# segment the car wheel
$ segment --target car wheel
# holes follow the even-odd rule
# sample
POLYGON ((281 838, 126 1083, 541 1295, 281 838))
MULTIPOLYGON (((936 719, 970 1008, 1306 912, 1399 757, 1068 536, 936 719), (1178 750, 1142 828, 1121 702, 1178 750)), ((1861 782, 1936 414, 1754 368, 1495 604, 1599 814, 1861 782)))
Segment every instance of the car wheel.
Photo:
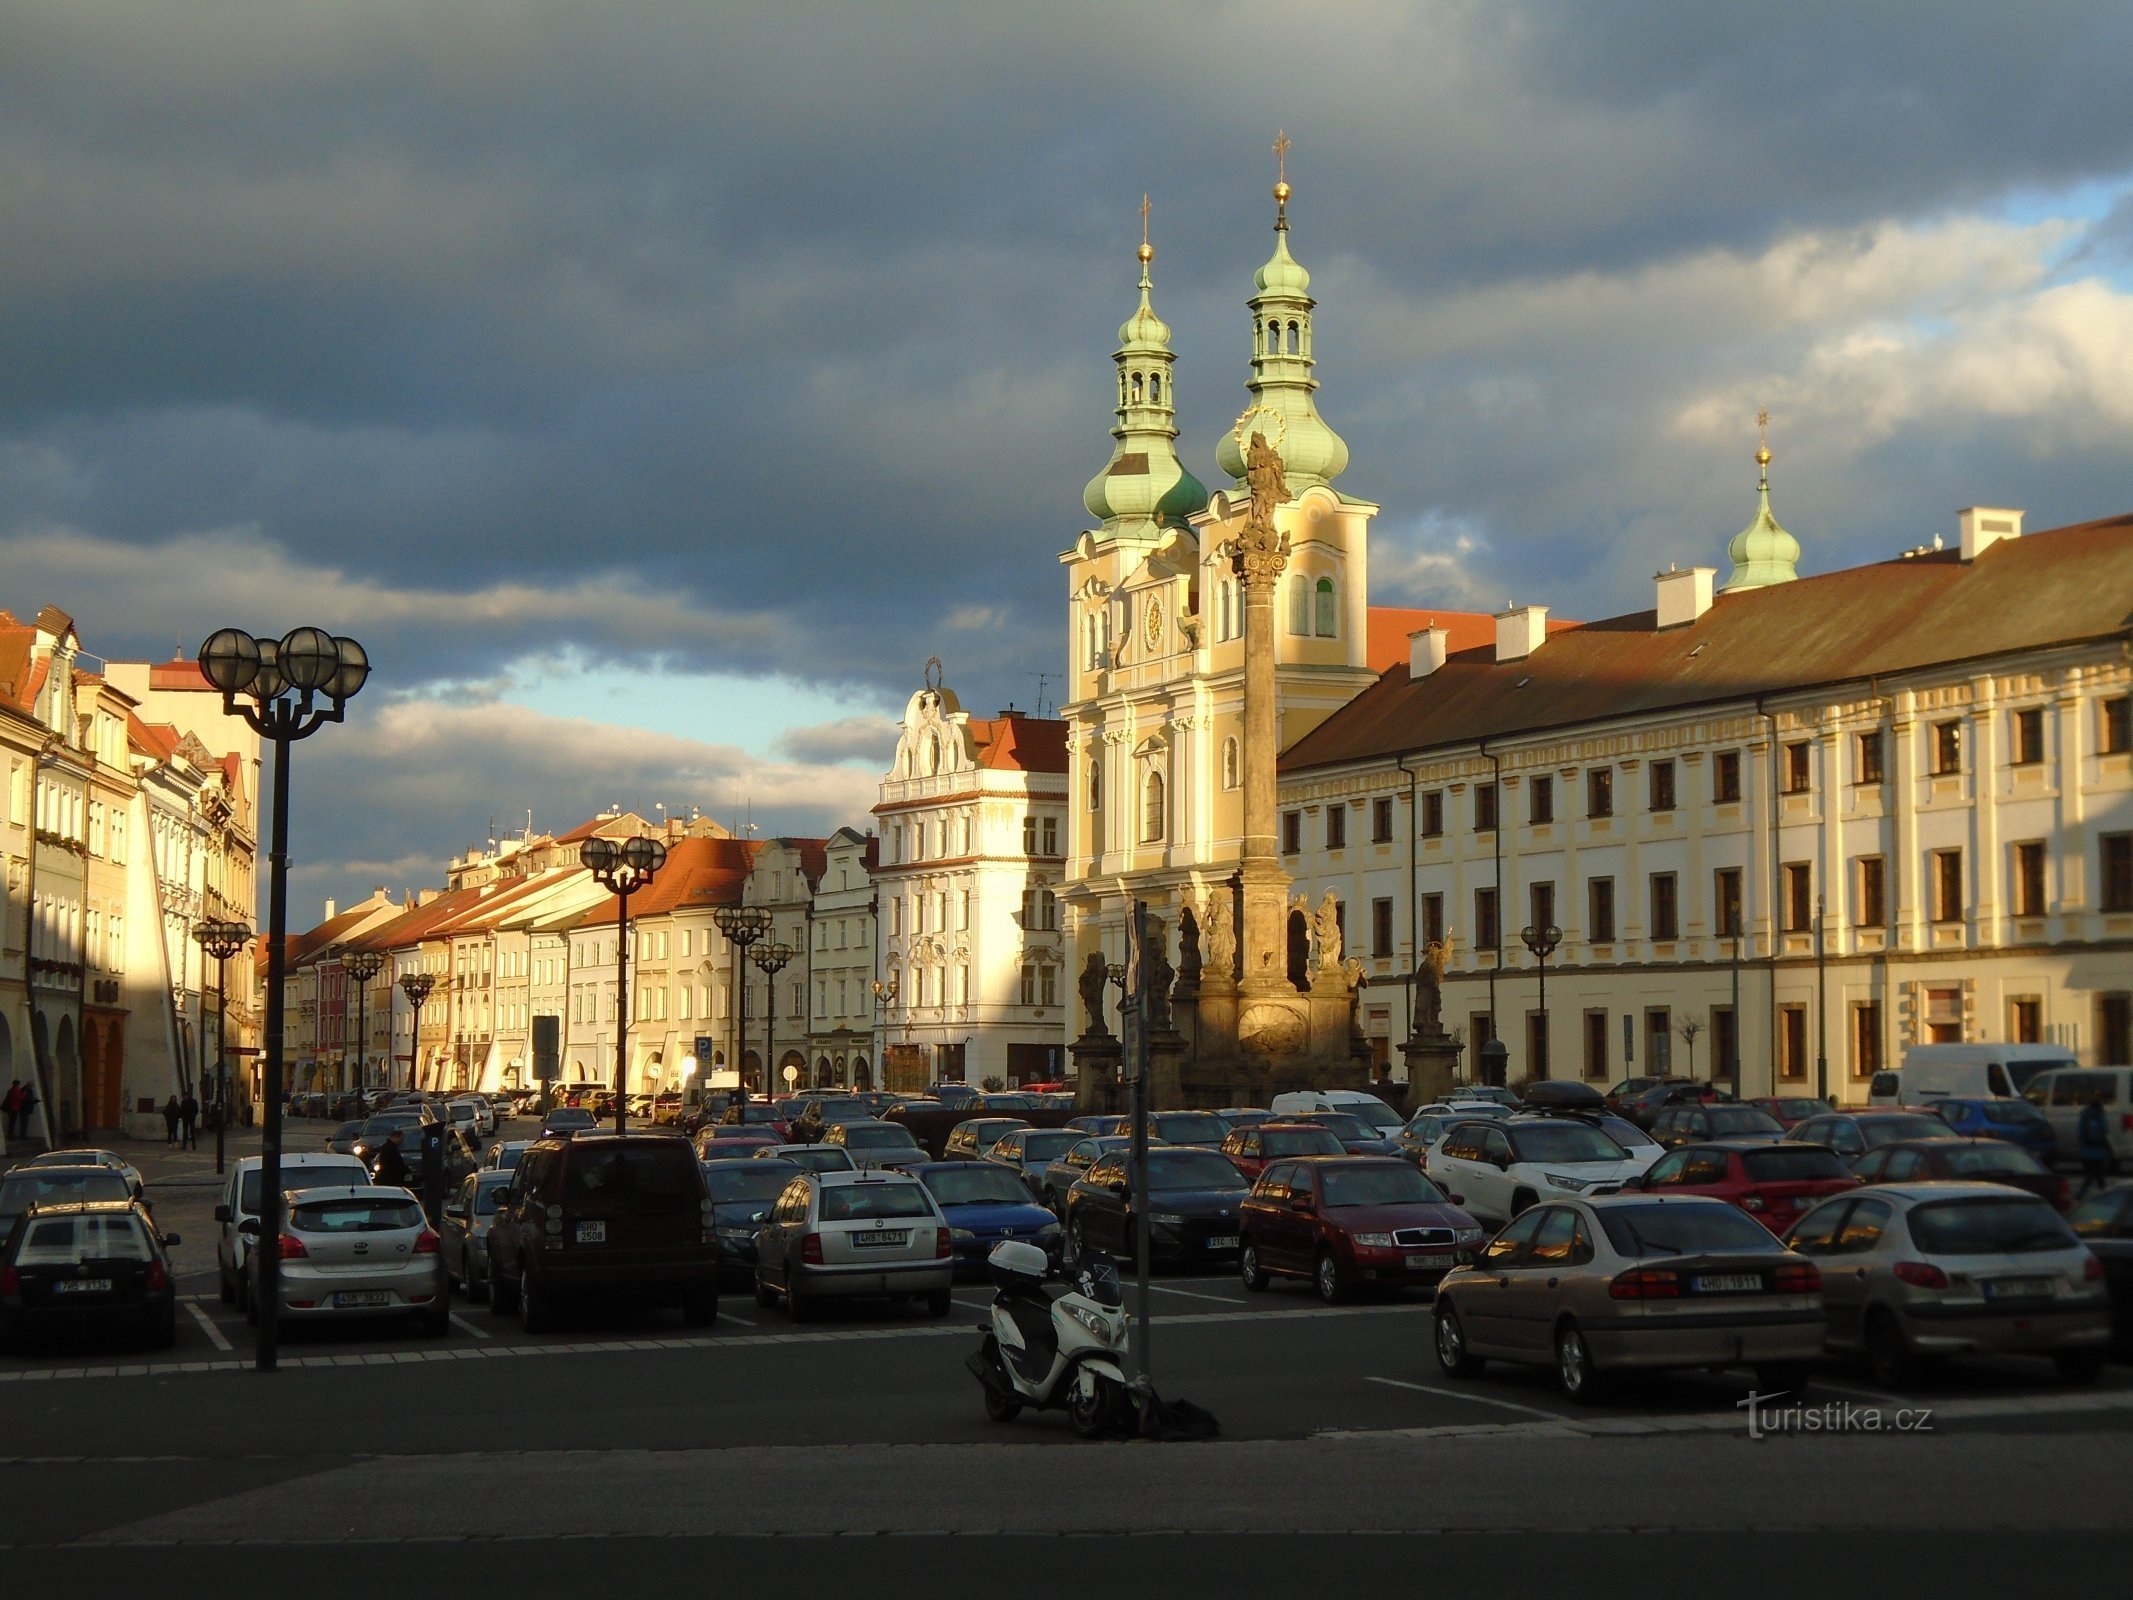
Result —
POLYGON ((1066 1239, 1066 1259, 1069 1265, 1077 1267, 1086 1264, 1088 1254, 1083 1220, 1077 1218, 1069 1222, 1066 1239))
POLYGON ((708 1327, 715 1323, 718 1310, 718 1297, 714 1289, 700 1289, 689 1292, 684 1298, 681 1309, 685 1325, 694 1328, 708 1327))
POLYGON ((1885 1311, 1878 1311, 1869 1319, 1865 1333, 1865 1346, 1869 1370, 1875 1382, 1885 1388, 1899 1390, 1909 1387, 1918 1378, 1918 1363, 1911 1353, 1900 1327, 1893 1316, 1885 1311))
POLYGON ((1435 1347, 1441 1369, 1449 1376, 1457 1378, 1472 1378, 1480 1375, 1485 1368, 1485 1359, 1469 1353, 1464 1336, 1463 1325, 1454 1306, 1440 1297, 1435 1314, 1435 1347))
POLYGON ((1555 1342, 1558 1381, 1566 1396, 1580 1403, 1591 1403, 1601 1397, 1605 1384, 1581 1331, 1574 1322, 1565 1320, 1557 1330, 1555 1342))
POLYGON ((1536 1204, 1537 1196, 1529 1189, 1521 1188, 1514 1191, 1509 1208, 1509 1217, 1515 1217, 1536 1204))
POLYGON ((2098 1351, 2064 1351, 2055 1354, 2052 1359, 2059 1376, 2064 1381, 2083 1384, 2093 1382, 2100 1378, 2105 1368, 2105 1354, 2098 1351))
POLYGON ((766 1309, 775 1307, 779 1298, 776 1290, 768 1286, 758 1272, 754 1282, 754 1297, 757 1305, 766 1309))
POLYGON ((926 1311, 929 1316, 938 1317, 948 1315, 952 1307, 952 1293, 948 1288, 928 1292, 924 1297, 926 1311))
POLYGON ((518 1289, 519 1308, 524 1331, 530 1334, 553 1331, 556 1321, 556 1312, 550 1292, 541 1287, 534 1277, 527 1275, 521 1278, 518 1289))
POLYGON ((1336 1304, 1346 1297, 1346 1287, 1341 1278, 1337 1264, 1330 1252, 1321 1251, 1317 1259, 1314 1274, 1314 1285, 1321 1301, 1329 1305, 1336 1304))
POLYGON ((1805 1363, 1764 1363, 1754 1368, 1756 1390, 1761 1397, 1766 1398, 1797 1395, 1806 1385, 1809 1370, 1805 1363))
POLYGON ((1263 1292, 1268 1286, 1268 1274, 1260 1265, 1256 1246, 1248 1237, 1242 1244, 1239 1255, 1239 1265, 1241 1280, 1248 1291, 1263 1292))

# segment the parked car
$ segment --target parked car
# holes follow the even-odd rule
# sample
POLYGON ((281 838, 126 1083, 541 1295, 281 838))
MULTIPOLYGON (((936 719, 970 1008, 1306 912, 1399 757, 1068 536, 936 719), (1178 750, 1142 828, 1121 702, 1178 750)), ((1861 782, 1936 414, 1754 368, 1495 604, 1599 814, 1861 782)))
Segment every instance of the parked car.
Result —
POLYGON ((2048 1169, 2057 1159, 2057 1140, 2048 1117, 2026 1100, 2014 1099, 1949 1097, 1934 1100, 1929 1108, 1957 1135, 2000 1139, 2020 1147, 2048 1169))
POLYGON ((646 1296, 679 1306, 687 1326, 708 1326, 716 1318, 718 1252, 705 1179, 688 1141, 673 1133, 590 1133, 537 1141, 514 1171, 490 1234, 490 1306, 498 1314, 518 1309, 528 1333, 551 1328, 565 1300, 590 1294, 646 1296))
POLYGON ((1646 1171, 1664 1155, 1666 1148, 1648 1132, 1626 1119, 1611 1113, 1603 1113, 1590 1121, 1622 1147, 1640 1174, 1646 1171))
POLYGON ((1256 1182, 1272 1160, 1322 1155, 1343 1156, 1348 1151, 1333 1130, 1315 1122, 1280 1120, 1232 1131, 1219 1147, 1249 1182, 1256 1182))
POLYGON ((1649 1134, 1659 1144, 1668 1149, 1720 1139, 1733 1140, 1756 1139, 1774 1141, 1785 1135, 1785 1126, 1755 1107, 1737 1104, 1694 1104, 1672 1104, 1661 1109, 1649 1123, 1649 1134))
POLYGON ((745 1105, 737 1103, 728 1105, 721 1118, 721 1124, 748 1127, 773 1134, 778 1142, 793 1142, 789 1118, 774 1101, 751 1099, 745 1105))
POLYGON ((1037 1244, 1056 1265, 1061 1251, 1062 1227, 1051 1211, 1034 1200, 1018 1172, 993 1162, 952 1161, 922 1165, 910 1170, 928 1189, 950 1226, 953 1264, 957 1270, 982 1275, 991 1248, 1007 1239, 1037 1244))
POLYGON ((875 1120, 879 1115, 865 1097, 841 1094, 817 1094, 802 1097, 798 1112, 791 1122, 791 1142, 809 1144, 819 1143, 828 1125, 843 1121, 875 1120))
POLYGON ((849 1151, 839 1146, 795 1143, 785 1144, 758 1144, 751 1140, 753 1160, 782 1162, 803 1170, 820 1171, 858 1170, 849 1151))
POLYGON ((1639 1174, 1643 1167, 1607 1134, 1579 1119, 1528 1115, 1491 1123, 1459 1123, 1425 1156, 1424 1173, 1457 1204, 1488 1226, 1499 1226, 1541 1199, 1614 1187, 1639 1174))
POLYGON ((1495 1120, 1510 1116, 1509 1110, 1492 1102, 1464 1102, 1457 1106, 1440 1102, 1420 1107, 1409 1119, 1393 1140, 1397 1153, 1419 1167, 1427 1150, 1439 1141, 1452 1126, 1461 1121, 1495 1120))
POLYGON ((1904 1141, 1871 1149, 1852 1163, 1852 1172, 1867 1184, 1887 1184, 1946 1180, 1998 1182, 2032 1193, 2064 1213, 2072 1207, 2072 1191, 2067 1180, 2048 1171, 2026 1152, 2003 1141, 1984 1138, 1972 1139, 1951 1136, 1904 1141))
MULTIPOLYGON (((261 1157, 243 1157, 232 1163, 213 1217, 218 1225, 217 1257, 220 1298, 225 1303, 242 1302, 249 1317, 257 1313, 250 1292, 249 1257, 258 1237, 261 1196, 261 1157)), ((284 1193, 318 1187, 344 1187, 369 1183, 368 1170, 359 1158, 323 1152, 284 1152, 280 1166, 280 1182, 284 1193)))
POLYGON ((1382 1157, 1319 1156, 1270 1161, 1241 1205, 1239 1271, 1248 1290, 1264 1290, 1271 1274, 1309 1279, 1321 1300, 1334 1304, 1359 1287, 1403 1288, 1434 1284, 1483 1242, 1484 1230, 1405 1160, 1382 1157))
POLYGON ((1232 1131, 1242 1127, 1257 1125, 1275 1119, 1275 1113, 1262 1108, 1224 1107, 1215 1112, 1230 1126, 1232 1131))
POLYGON ((1822 1274, 1736 1207, 1704 1196, 1614 1195, 1552 1200, 1522 1213, 1485 1245, 1478 1261, 1450 1272, 1438 1287, 1434 1341, 1441 1369, 1452 1378, 1477 1377, 1489 1359, 1552 1367, 1565 1394, 1580 1402, 1600 1399, 1611 1376, 1624 1371, 1746 1366, 1754 1372, 1758 1389, 1774 1394, 1796 1390, 1823 1343, 1822 1274))
POLYGON ((1725 1200, 1750 1214, 1773 1232, 1781 1232, 1802 1213, 1829 1196, 1858 1187, 1860 1180, 1827 1148, 1760 1141, 1692 1144, 1665 1153, 1643 1176, 1624 1183, 1623 1190, 1668 1195, 1698 1194, 1725 1200))
POLYGON ((90 1202, 127 1202, 138 1198, 121 1174, 99 1165, 74 1166, 30 1163, 6 1173, 0 1180, 0 1241, 16 1220, 34 1206, 90 1202))
POLYGON ((857 1167, 863 1169, 904 1169, 920 1165, 928 1159, 928 1154, 906 1127, 891 1121, 861 1121, 832 1124, 825 1132, 825 1143, 846 1149, 857 1167))
POLYGON ((1904 1140, 1938 1137, 1946 1133, 1946 1124, 1925 1108, 1856 1109, 1807 1119, 1786 1130, 1782 1138, 1789 1142, 1819 1144, 1835 1151, 1841 1157, 1851 1161, 1868 1149, 1904 1140))
MULTIPOLYGON (((1319 1127, 1333 1134, 1347 1153, 1355 1155, 1393 1155, 1399 1150, 1395 1140, 1375 1124, 1344 1111, 1306 1111, 1287 1115, 1287 1120, 1319 1127)), ((1395 1135, 1400 1131, 1397 1126, 1390 1132, 1395 1135)))
POLYGON ((1725 1098, 1724 1092, 1714 1083, 1678 1078, 1666 1078, 1652 1081, 1644 1088, 1617 1096, 1611 1092, 1607 1098, 1610 1110, 1640 1127, 1651 1129, 1660 1114, 1670 1106, 1703 1104, 1725 1098))
MULTIPOLYGON (((1234 1165, 1216 1149, 1164 1146, 1147 1152, 1150 1253, 1153 1259, 1168 1261, 1230 1260, 1239 1248, 1238 1210, 1249 1187, 1234 1165)), ((1124 1256, 1133 1252, 1139 1207, 1130 1185, 1131 1151, 1117 1149, 1097 1159, 1068 1191, 1064 1218, 1068 1259, 1079 1264, 1094 1255, 1124 1256)))
POLYGON ((512 1140, 500 1142, 491 1146, 484 1156, 484 1169, 509 1171, 515 1168, 534 1141, 530 1140, 512 1140))
POLYGON ((943 1148, 942 1160, 951 1161, 975 1161, 983 1158, 997 1139, 1014 1130, 1027 1128, 1030 1124, 1022 1117, 989 1115, 970 1119, 955 1126, 949 1133, 943 1148))
POLYGON ((510 1169, 492 1168, 466 1175, 442 1208, 438 1227, 449 1281, 463 1288, 470 1298, 486 1298, 487 1289, 488 1235, 502 1197, 511 1180, 510 1169))
POLYGON ((2111 1308, 2114 1349, 2121 1353, 2133 1353, 2133 1184, 2121 1184, 2079 1200, 2066 1220, 2075 1233, 2102 1264, 2111 1308))
POLYGON ((729 1125, 712 1125, 700 1129, 695 1137, 694 1147, 699 1162, 707 1164, 752 1159, 766 1151, 781 1148, 780 1142, 769 1130, 729 1125))
POLYGON ((341 1122, 322 1142, 324 1149, 337 1154, 349 1154, 353 1152, 353 1147, 361 1135, 364 1124, 360 1119, 341 1122))
MULTIPOLYGON (((1044 1168, 1039 1181, 1038 1198, 1063 1219, 1065 1212, 1067 1194, 1093 1163, 1113 1151, 1130 1149, 1131 1139, 1123 1135, 1089 1135, 1078 1139, 1044 1168)), ((1156 1148, 1156 1141, 1151 1141, 1150 1149, 1156 1148)))
POLYGON ((1288 1092, 1274 1095, 1270 1108, 1277 1116, 1288 1117, 1312 1113, 1336 1113, 1351 1116, 1371 1128, 1378 1137, 1389 1139, 1404 1124, 1405 1118, 1377 1095, 1363 1091, 1346 1090, 1288 1092))
POLYGON ((1828 1100, 1809 1096, 1768 1096, 1755 1097, 1743 1102, 1762 1111, 1788 1130, 1810 1117, 1829 1114, 1835 1109, 1828 1100))
POLYGON ((379 1113, 365 1120, 347 1152, 368 1167, 374 1166, 378 1154, 394 1132, 402 1134, 403 1154, 412 1164, 416 1157, 421 1130, 431 1119, 416 1109, 396 1109, 379 1113))
POLYGON ((275 1293, 283 1324, 337 1318, 414 1317, 429 1337, 449 1334, 449 1284, 438 1233, 431 1229, 416 1194, 405 1188, 365 1184, 290 1191, 281 1235, 275 1293))
POLYGON ((140 1171, 115 1152, 99 1148, 76 1147, 57 1149, 39 1153, 31 1157, 23 1166, 99 1166, 117 1174, 125 1181, 134 1199, 145 1198, 145 1183, 140 1171))
POLYGON ((940 1081, 927 1086, 923 1097, 953 1107, 976 1101, 979 1091, 975 1086, 960 1081, 940 1081))
MULTIPOLYGON (((792 1179, 811 1169, 794 1160, 770 1158, 767 1154, 745 1162, 719 1162, 704 1166, 704 1180, 713 1208, 719 1268, 727 1277, 740 1276, 752 1281, 757 1254, 757 1238, 773 1207, 792 1179)), ((799 1146, 790 1147, 814 1152, 820 1146, 799 1146)))
POLYGON ((986 1153, 986 1159, 1011 1167, 1022 1177, 1030 1192, 1042 1198, 1044 1174, 1049 1165, 1082 1139, 1080 1131, 1068 1128, 1025 1128, 1011 1130, 996 1141, 986 1153))
POLYGON ((2023 1098, 2047 1117, 2060 1150, 2073 1153, 2078 1147, 2078 1123, 2081 1111, 2091 1098, 2100 1098, 2104 1108, 2114 1170, 2133 1163, 2133 1066, 2068 1067, 2041 1072, 2030 1080, 2023 1098))
POLYGON ((152 1348, 167 1348, 175 1341, 175 1292, 167 1248, 180 1242, 177 1235, 161 1235, 145 1207, 130 1198, 49 1203, 22 1217, 0 1244, 0 1350, 12 1352, 30 1339, 56 1335, 71 1346, 90 1338, 118 1334, 133 1335, 152 1348))
POLYGON ((782 1295, 794 1322, 808 1321, 824 1300, 860 1296, 922 1299, 929 1315, 945 1316, 952 1307, 952 1230, 928 1188, 905 1172, 863 1171, 804 1173, 789 1181, 758 1236, 755 1294, 758 1304, 772 1307, 782 1295))
POLYGON ((1877 1384, 1906 1389, 1931 1364, 1951 1355, 2020 1353, 2050 1356, 2067 1379, 2091 1380, 2101 1373, 2112 1329, 2103 1265, 2047 1202, 1993 1183, 1919 1183, 1869 1187, 1827 1200, 1797 1221, 1784 1237, 1787 1245, 1823 1268, 1829 1352, 1865 1356, 1877 1384))
POLYGON ((1906 1048, 1901 1067, 1876 1071, 1869 1085, 1869 1105, 1928 1104, 1942 1097, 2020 1097, 2038 1075, 2047 1071, 2078 1070, 2074 1053, 2065 1045, 1975 1042, 1967 1043, 1921 1043, 1906 1048))

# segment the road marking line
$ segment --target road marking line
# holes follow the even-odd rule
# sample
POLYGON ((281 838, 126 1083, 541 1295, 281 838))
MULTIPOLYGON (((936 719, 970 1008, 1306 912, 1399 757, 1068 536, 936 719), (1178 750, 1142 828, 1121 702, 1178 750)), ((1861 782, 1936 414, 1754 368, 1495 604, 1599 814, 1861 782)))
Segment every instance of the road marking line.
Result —
POLYGON ((1210 1295, 1176 1288, 1165 1284, 1151 1283, 1150 1287, 1155 1291, 1231 1306, 1239 1306, 1242 1302, 1234 1297, 1210 1295))
POLYGON ((450 1322, 477 1338, 486 1340, 491 1338, 492 1334, 455 1312, 450 1314, 450 1322))
POLYGON ((1366 1376, 1365 1381, 1438 1396, 1471 1401, 1558 1423, 1568 1423, 1572 1420, 1561 1413, 1525 1405, 1470 1391, 1434 1386, 1379 1376, 1366 1376))
POLYGON ((224 1352, 231 1352, 235 1349, 232 1343, 201 1308, 198 1304, 187 1304, 186 1309, 197 1322, 217 1349, 224 1352))
POLYGON ((1807 1381, 1807 1387, 1826 1389, 1879 1405, 1898 1404, 1904 1403, 1897 1396, 1890 1393, 1828 1380, 1818 1375, 1812 1375, 1807 1381))
POLYGON ((731 1322, 740 1326, 753 1328, 758 1325, 755 1321, 743 1317, 721 1308, 718 1314, 721 1320, 731 1322))

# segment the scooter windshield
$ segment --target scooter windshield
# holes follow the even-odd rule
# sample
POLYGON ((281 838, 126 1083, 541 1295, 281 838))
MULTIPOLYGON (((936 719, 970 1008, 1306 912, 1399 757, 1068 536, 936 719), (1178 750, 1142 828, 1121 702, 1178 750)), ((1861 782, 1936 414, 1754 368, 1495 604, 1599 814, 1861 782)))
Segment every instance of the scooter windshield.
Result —
POLYGON ((1123 1306, 1123 1294, 1116 1266, 1108 1261, 1100 1261, 1086 1266, 1079 1275, 1078 1285, 1082 1293, 1097 1304, 1108 1308, 1123 1306))

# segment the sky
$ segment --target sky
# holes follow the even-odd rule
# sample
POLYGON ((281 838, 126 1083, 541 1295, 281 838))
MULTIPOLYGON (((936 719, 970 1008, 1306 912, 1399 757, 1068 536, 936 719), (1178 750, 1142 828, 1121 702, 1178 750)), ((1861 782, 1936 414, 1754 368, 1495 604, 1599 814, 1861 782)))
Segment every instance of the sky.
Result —
POLYGON ((1755 413, 1769 409, 1774 507, 1818 572, 1953 534, 1963 505, 2022 506, 2032 530, 2132 510, 2133 8, 2118 2, 1910 6, 1525 3, 733 3, 729 0, 0 0, 0 607, 66 609, 97 655, 166 659, 227 624, 270 635, 307 622, 362 639, 376 670, 347 721, 297 747, 291 912, 442 880, 444 861, 502 830, 560 831, 607 805, 703 811, 777 835, 865 824, 904 703, 933 655, 973 713, 1055 700, 1068 642, 1059 553, 1086 527, 1080 488, 1109 458, 1116 327, 1133 305, 1141 196, 1151 196, 1156 305, 1174 329, 1183 458, 1213 488, 1215 441, 1246 402, 1251 275, 1271 248, 1274 133, 1288 132, 1293 253, 1314 275, 1320 411, 1352 446, 1342 489, 1375 502, 1373 603, 1494 609, 1533 602, 1588 619, 1649 606, 1652 572, 1722 557, 1754 509, 1755 413))

